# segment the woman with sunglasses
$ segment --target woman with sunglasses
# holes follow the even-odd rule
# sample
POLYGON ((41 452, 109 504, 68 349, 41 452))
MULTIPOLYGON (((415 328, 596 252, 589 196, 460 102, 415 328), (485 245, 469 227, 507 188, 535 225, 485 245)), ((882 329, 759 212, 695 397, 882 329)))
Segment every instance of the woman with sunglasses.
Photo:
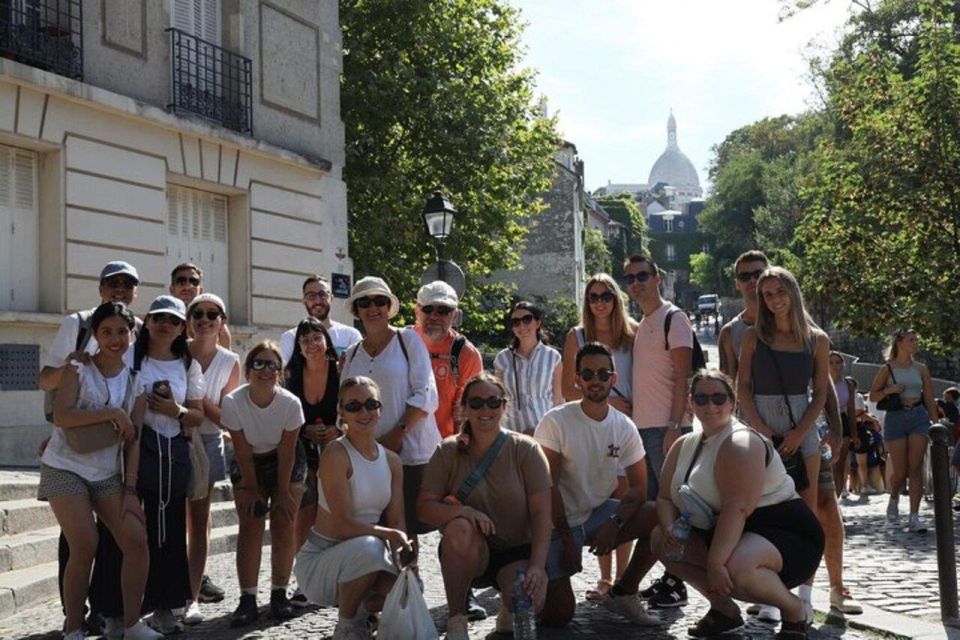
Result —
MULTIPOLYGON (((616 370, 619 374, 608 400, 608 404, 628 416, 632 416, 632 396, 633 342, 637 324, 627 313, 619 287, 614 279, 606 273, 595 274, 587 283, 581 309, 581 324, 570 329, 565 340, 562 363, 563 398, 568 402, 582 398, 582 392, 575 383, 576 373, 575 361, 578 349, 588 342, 600 342, 609 348, 613 356, 616 370)), ((601 573, 601 577, 595 588, 587 592, 587 598, 594 600, 603 597, 612 585, 612 556, 598 556, 601 573)), ((629 561, 632 543, 627 543, 617 548, 617 579, 621 576, 629 561)), ((618 499, 628 490, 626 477, 621 474, 617 490, 610 498, 618 499)))
POLYGON ((879 402, 890 396, 900 396, 899 408, 886 409, 883 422, 883 437, 893 466, 889 484, 890 494, 887 510, 887 521, 895 522, 899 521, 899 498, 904 482, 909 479, 909 510, 908 527, 911 532, 924 533, 928 529, 918 513, 924 487, 922 473, 928 442, 928 436, 930 425, 938 420, 938 411, 928 368, 915 359, 919 346, 917 333, 910 329, 900 329, 895 332, 885 353, 886 364, 876 373, 868 398, 873 402, 879 402))
POLYGON ((531 435, 546 412, 553 407, 563 403, 561 354, 555 349, 547 345, 542 327, 542 311, 535 305, 525 300, 515 304, 507 318, 507 325, 513 336, 511 346, 499 352, 494 361, 494 372, 507 389, 508 402, 505 427, 513 431, 531 435))
POLYGON ((382 278, 368 276, 355 283, 347 302, 355 317, 360 318, 365 336, 362 341, 348 348, 344 355, 342 378, 365 376, 374 380, 379 388, 379 399, 383 405, 377 427, 377 439, 385 447, 399 454, 403 464, 404 501, 407 533, 415 540, 418 533, 429 531, 417 521, 415 507, 424 468, 441 440, 434 414, 439 404, 439 396, 428 351, 422 339, 411 329, 396 329, 388 322, 399 313, 399 301, 382 278))
POLYGON ((189 430, 200 425, 204 416, 202 404, 205 392, 201 366, 190 354, 184 329, 186 310, 182 301, 170 295, 161 295, 153 301, 134 345, 134 369, 137 373, 139 396, 136 401, 132 417, 133 422, 140 430, 140 462, 136 483, 138 494, 143 503, 150 551, 150 567, 144 600, 144 611, 154 611, 147 623, 163 634, 181 632, 182 624, 171 611, 185 607, 192 597, 187 551, 186 510, 187 490, 192 468, 189 456, 189 430))
POLYGON ((461 399, 464 432, 471 436, 465 445, 453 437, 445 439, 428 464, 417 506, 420 518, 443 531, 439 554, 449 610, 446 637, 451 640, 464 640, 468 637, 465 604, 467 589, 493 587, 500 591, 503 602, 496 624, 496 632, 512 633, 512 587, 519 570, 526 573, 524 588, 533 599, 536 609, 541 610, 546 593, 547 581, 545 566, 551 530, 551 478, 546 456, 532 438, 501 428, 508 402, 506 389, 501 381, 485 371, 468 382, 461 399), (464 485, 480 466, 483 472, 473 487, 464 497, 464 485), (488 455, 494 456, 484 471, 481 466, 488 455))
MULTIPOLYGON (((204 419, 198 428, 191 429, 194 446, 203 446, 209 461, 208 487, 212 488, 215 483, 226 478, 223 432, 220 420, 222 400, 240 384, 239 356, 219 343, 226 320, 225 305, 221 298, 211 293, 202 293, 192 299, 187 310, 188 335, 194 336, 188 343, 190 354, 203 371, 205 393, 202 402, 204 419)), ((190 625, 202 622, 203 616, 199 608, 199 599, 208 552, 210 529, 210 498, 209 493, 206 498, 188 501, 188 556, 192 599, 184 616, 184 623, 190 625)))
POLYGON ((97 526, 93 518, 94 513, 113 535, 123 555, 122 565, 108 582, 117 601, 123 601, 125 636, 131 640, 150 640, 163 637, 140 621, 141 604, 147 576, 149 559, 143 513, 135 488, 139 455, 139 443, 130 416, 135 381, 124 361, 135 324, 135 317, 121 302, 106 302, 95 309, 90 319, 92 333, 99 350, 85 363, 78 362, 63 369, 54 406, 55 428, 41 456, 41 471, 38 498, 49 503, 66 539, 70 552, 63 576, 62 599, 66 615, 63 637, 67 640, 82 640, 83 606, 90 586, 91 569, 98 546, 97 526), (118 433, 117 442, 97 451, 78 453, 71 448, 66 433, 71 429, 112 420, 118 433))
POLYGON ((256 598, 265 518, 269 513, 272 567, 270 604, 271 616, 277 620, 285 620, 295 616, 286 592, 296 549, 294 519, 300 505, 307 467, 303 446, 299 441, 299 432, 304 420, 300 400, 280 385, 282 377, 282 362, 279 346, 269 339, 254 346, 245 358, 244 371, 247 383, 225 396, 220 421, 230 432, 234 448, 234 458, 230 473, 239 520, 237 544, 237 571, 241 593, 239 605, 231 616, 231 626, 236 627, 252 624, 259 616, 256 598))
MULTIPOLYGON (((297 548, 302 547, 316 518, 317 502, 317 478, 320 454, 325 446, 342 435, 337 426, 337 406, 340 381, 335 347, 326 328, 318 318, 306 317, 298 325, 295 332, 293 351, 285 369, 286 388, 300 400, 305 419, 299 435, 305 450, 308 470, 304 495, 296 519, 296 534, 297 548)), ((307 600, 299 590, 290 601, 296 606, 305 605, 307 600)))
POLYGON ((657 503, 658 528, 654 531, 652 547, 669 572, 675 574, 701 592, 710 601, 710 611, 687 631, 691 637, 713 637, 732 631, 744 624, 735 599, 775 606, 780 610, 783 621, 777 639, 802 640, 808 637, 803 601, 788 591, 811 576, 821 561, 825 537, 816 516, 797 494, 793 483, 771 442, 737 420, 733 415, 736 402, 731 378, 716 370, 702 369, 692 378, 690 404, 703 430, 682 436, 667 453, 657 503), (685 544, 674 537, 671 529, 683 513, 694 529, 685 544))
POLYGON ((294 570, 301 589, 311 603, 339 607, 339 616, 333 638, 370 638, 367 626, 368 612, 379 611, 397 575, 397 569, 391 560, 391 552, 412 551, 411 542, 405 531, 403 496, 402 462, 396 454, 378 443, 376 435, 383 407, 378 384, 369 377, 345 378, 339 393, 339 414, 344 436, 329 444, 321 455, 318 488, 318 508, 316 521, 296 559, 294 570))

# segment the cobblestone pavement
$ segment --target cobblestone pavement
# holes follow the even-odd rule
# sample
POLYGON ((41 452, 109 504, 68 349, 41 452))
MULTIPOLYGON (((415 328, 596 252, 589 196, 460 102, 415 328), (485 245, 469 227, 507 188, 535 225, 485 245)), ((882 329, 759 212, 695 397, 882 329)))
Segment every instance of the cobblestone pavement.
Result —
MULTIPOLYGON (((884 610, 939 623, 940 612, 933 505, 922 501, 920 512, 930 529, 926 534, 910 533, 906 530, 907 497, 900 498, 901 519, 898 524, 887 523, 885 515, 889 497, 884 494, 841 501, 846 533, 845 556, 845 583, 856 599, 884 610)), ((817 587, 829 589, 825 568, 817 575, 817 587)), ((956 537, 960 538, 960 530, 955 519, 954 528, 956 537)))
MULTIPOLYGON (((221 603, 202 606, 207 620, 199 626, 189 628, 178 638, 213 640, 258 639, 330 638, 336 621, 336 610, 309 608, 298 617, 282 624, 275 624, 264 616, 259 623, 245 630, 230 629, 228 617, 237 604, 239 595, 229 587, 237 585, 233 555, 225 554, 211 559, 207 569, 216 583, 227 587, 228 597, 221 603)), ((686 627, 694 623, 708 608, 705 600, 691 590, 691 603, 684 608, 664 613, 665 626, 657 631, 635 627, 618 617, 583 600, 583 594, 598 578, 597 563, 586 556, 584 560, 585 571, 573 579, 579 601, 573 622, 565 630, 541 630, 540 637, 547 639, 572 638, 644 638, 655 640, 686 637, 686 627)), ((60 634, 56 631, 62 624, 59 603, 55 600, 0 621, 0 639, 59 640, 60 634)), ((438 563, 434 552, 438 541, 437 533, 423 538, 422 575, 427 586, 425 595, 439 630, 445 629, 446 609, 438 563)), ((499 601, 493 589, 479 593, 480 600, 492 614, 486 620, 470 624, 470 638, 484 638, 493 631, 499 601)), ((821 639, 864 640, 875 637, 867 633, 818 623, 811 637, 821 639)), ((775 627, 751 620, 738 637, 753 640, 768 640, 774 637, 775 627)), ((269 596, 269 549, 264 549, 260 588, 260 603, 265 606, 269 596)), ((260 609, 265 614, 266 606, 260 609)))

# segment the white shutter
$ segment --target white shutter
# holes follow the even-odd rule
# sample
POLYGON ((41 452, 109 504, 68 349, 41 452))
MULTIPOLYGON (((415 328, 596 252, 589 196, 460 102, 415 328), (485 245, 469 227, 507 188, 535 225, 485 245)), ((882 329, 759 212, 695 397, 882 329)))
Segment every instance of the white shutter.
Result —
POLYGON ((171 22, 172 26, 194 36, 201 38, 218 46, 221 42, 220 15, 220 0, 172 0, 171 22))
POLYGON ((171 0, 172 4, 171 19, 172 26, 185 32, 190 34, 194 34, 194 15, 196 0, 171 0))
POLYGON ((38 303, 39 269, 39 231, 38 227, 36 157, 33 152, 0 145, 0 310, 36 310, 38 303))
POLYGON ((192 262, 202 269, 205 290, 219 295, 227 302, 229 286, 228 221, 228 199, 224 196, 204 191, 176 186, 168 186, 168 197, 167 270, 172 270, 176 265, 186 262, 192 262))

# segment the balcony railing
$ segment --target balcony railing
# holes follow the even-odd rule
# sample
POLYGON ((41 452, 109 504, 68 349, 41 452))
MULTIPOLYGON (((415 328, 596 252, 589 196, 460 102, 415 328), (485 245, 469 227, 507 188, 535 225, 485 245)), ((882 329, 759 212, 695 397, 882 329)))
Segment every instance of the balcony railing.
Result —
POLYGON ((240 56, 207 41, 175 28, 169 28, 171 51, 171 102, 167 107, 176 112, 192 113, 217 124, 244 133, 252 133, 252 64, 250 59, 240 56))
POLYGON ((82 20, 81 0, 0 0, 0 56, 11 58, 20 62, 78 80, 83 79, 82 20))

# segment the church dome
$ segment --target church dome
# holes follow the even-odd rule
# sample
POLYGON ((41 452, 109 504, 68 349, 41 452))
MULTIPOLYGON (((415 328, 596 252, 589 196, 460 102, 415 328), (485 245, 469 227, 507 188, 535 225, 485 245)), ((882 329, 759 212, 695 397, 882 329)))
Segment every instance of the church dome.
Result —
POLYGON ((648 183, 652 187, 658 183, 664 183, 686 192, 695 191, 698 196, 702 194, 698 174, 692 162, 677 146, 676 121, 671 111, 668 121, 668 143, 667 148, 656 161, 651 170, 648 183))

